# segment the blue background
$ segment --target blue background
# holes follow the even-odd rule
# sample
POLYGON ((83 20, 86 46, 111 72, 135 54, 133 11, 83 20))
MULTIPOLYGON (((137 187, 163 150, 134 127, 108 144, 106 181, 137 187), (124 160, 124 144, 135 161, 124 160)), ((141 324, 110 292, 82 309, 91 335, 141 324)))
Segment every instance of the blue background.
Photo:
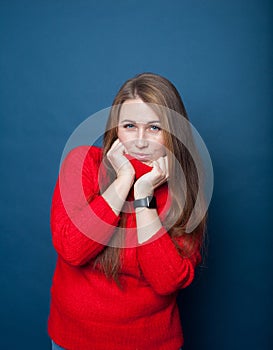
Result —
POLYGON ((68 138, 75 128, 90 115, 110 105, 120 85, 129 78, 142 71, 150 71, 164 75, 176 85, 182 96, 192 122, 204 139, 212 159, 215 176, 215 185, 208 226, 209 240, 209 252, 205 268, 201 269, 195 282, 183 292, 179 299, 186 341, 185 350, 273 349, 272 331, 273 320, 272 286, 273 247, 272 230, 272 89, 273 85, 272 58, 272 1, 217 1, 210 0, 182 1, 120 1, 51 0, 47 1, 8 1, 0 0, 0 24, 1 46, 0 62, 1 148, 1 243, 0 247, 1 265, 1 321, 1 349, 50 349, 50 343, 46 332, 51 280, 55 264, 56 255, 52 247, 49 225, 49 209, 62 151, 68 138))

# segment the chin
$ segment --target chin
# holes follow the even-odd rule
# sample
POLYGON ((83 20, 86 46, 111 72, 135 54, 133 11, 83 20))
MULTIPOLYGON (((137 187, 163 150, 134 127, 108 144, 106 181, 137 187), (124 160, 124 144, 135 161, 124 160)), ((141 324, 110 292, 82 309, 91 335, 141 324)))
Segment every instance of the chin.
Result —
POLYGON ((153 160, 148 160, 150 161, 141 161, 142 163, 147 165, 152 166, 153 160))

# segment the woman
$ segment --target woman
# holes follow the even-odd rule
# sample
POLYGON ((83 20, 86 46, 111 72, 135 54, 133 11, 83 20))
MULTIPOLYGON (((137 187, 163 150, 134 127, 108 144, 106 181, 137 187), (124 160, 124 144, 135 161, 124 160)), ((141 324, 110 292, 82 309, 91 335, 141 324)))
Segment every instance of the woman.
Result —
POLYGON ((187 287, 194 279, 194 270, 201 260, 200 254, 205 228, 205 217, 200 218, 195 214, 195 223, 190 233, 187 227, 197 207, 201 213, 203 202, 200 198, 200 180, 198 171, 197 156, 192 137, 187 115, 181 98, 175 87, 165 77, 145 72, 125 82, 114 100, 106 127, 103 149, 84 146, 73 149, 66 158, 62 166, 53 196, 51 215, 51 224, 53 243, 58 255, 51 291, 52 296, 48 328, 54 349, 85 350, 89 349, 130 350, 179 350, 183 344, 183 336, 176 299, 179 289, 187 287), (186 142, 179 140, 179 134, 186 142))

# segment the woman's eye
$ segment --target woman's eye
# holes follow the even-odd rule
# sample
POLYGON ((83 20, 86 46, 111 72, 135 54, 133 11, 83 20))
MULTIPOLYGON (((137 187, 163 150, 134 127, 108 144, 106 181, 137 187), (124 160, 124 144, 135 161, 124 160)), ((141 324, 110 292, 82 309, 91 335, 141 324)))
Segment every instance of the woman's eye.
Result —
POLYGON ((134 127, 134 124, 125 124, 124 127, 126 129, 130 129, 134 127))
POLYGON ((154 132, 159 131, 161 130, 161 128, 155 125, 151 125, 150 128, 151 131, 156 131, 154 132))

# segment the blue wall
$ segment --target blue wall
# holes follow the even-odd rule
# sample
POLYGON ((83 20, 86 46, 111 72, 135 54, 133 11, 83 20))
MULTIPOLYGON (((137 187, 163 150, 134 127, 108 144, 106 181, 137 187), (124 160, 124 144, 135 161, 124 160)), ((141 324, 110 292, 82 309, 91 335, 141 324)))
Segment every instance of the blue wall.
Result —
POLYGON ((194 284, 184 291, 179 299, 186 339, 185 350, 273 349, 272 312, 272 255, 272 123, 272 2, 259 0, 135 1, 34 0, 16 1, 0 0, 0 23, 1 51, 0 55, 1 157, 1 243, 0 247, 1 265, 1 349, 49 349, 46 327, 49 303, 49 292, 56 256, 51 244, 49 224, 49 209, 62 151, 69 136, 78 125, 90 115, 110 105, 117 90, 124 81, 139 72, 150 71, 164 75, 174 82, 181 93, 192 122, 201 134, 210 152, 215 172, 215 185, 209 220, 209 254, 205 268, 200 271, 194 284))

